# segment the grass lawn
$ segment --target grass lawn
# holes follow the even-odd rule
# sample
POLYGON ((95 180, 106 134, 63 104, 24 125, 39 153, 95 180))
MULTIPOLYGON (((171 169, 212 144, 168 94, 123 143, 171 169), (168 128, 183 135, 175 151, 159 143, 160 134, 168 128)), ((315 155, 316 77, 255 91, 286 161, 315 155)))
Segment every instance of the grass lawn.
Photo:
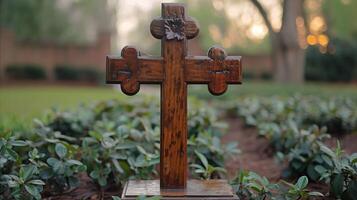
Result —
POLYGON ((111 88, 107 87, 85 87, 53 86, 49 87, 43 86, 18 86, 12 87, 0 88, 0 125, 6 126, 7 125, 12 126, 21 123, 26 125, 30 124, 33 118, 42 116, 45 111, 52 108, 69 109, 74 107, 82 103, 87 103, 99 100, 118 98, 126 98, 125 96, 111 88))
MULTIPOLYGON (((4 87, 0 88, 0 125, 5 126, 12 126, 11 123, 19 123, 27 125, 31 123, 31 119, 35 117, 40 117, 48 109, 55 107, 62 109, 69 109, 74 107, 81 103, 87 103, 99 100, 118 98, 122 99, 126 98, 130 101, 130 98, 110 87, 92 87, 48 86, 14 86, 12 87, 4 87)), ((307 95, 332 96, 345 96, 357 99, 357 85, 337 84, 316 84, 308 83, 299 86, 295 85, 285 85, 269 82, 253 82, 247 81, 242 85, 230 86, 226 94, 219 97, 214 97, 208 93, 207 86, 190 86, 189 94, 201 97, 200 98, 216 100, 234 99, 240 96, 247 95, 266 95, 264 96, 275 95, 290 96, 296 94, 307 95)), ((159 94, 158 87, 153 89, 145 88, 134 97, 139 99, 143 94, 159 94)))
MULTIPOLYGON (((314 95, 322 97, 347 97, 352 98, 357 100, 357 84, 337 84, 315 83, 306 83, 302 85, 293 85, 285 84, 270 82, 260 82, 246 81, 241 85, 230 85, 226 93, 220 96, 213 98, 220 100, 230 99, 234 99, 241 96, 269 96, 276 95, 281 96, 304 95, 314 95)), ((206 98, 212 98, 212 95, 209 94, 206 87, 196 85, 191 89, 190 94, 195 94, 201 97, 206 98)))

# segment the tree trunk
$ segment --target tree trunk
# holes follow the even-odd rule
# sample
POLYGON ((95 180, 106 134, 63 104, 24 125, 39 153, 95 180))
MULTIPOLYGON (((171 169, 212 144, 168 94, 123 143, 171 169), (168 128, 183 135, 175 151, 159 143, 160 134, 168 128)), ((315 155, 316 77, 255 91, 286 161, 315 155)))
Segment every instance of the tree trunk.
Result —
POLYGON ((285 0, 283 6, 283 15, 281 31, 278 33, 270 33, 271 37, 273 64, 275 68, 275 80, 279 82, 288 83, 304 83, 304 65, 305 55, 304 50, 300 47, 298 33, 297 20, 300 16, 303 20, 303 0, 285 0))

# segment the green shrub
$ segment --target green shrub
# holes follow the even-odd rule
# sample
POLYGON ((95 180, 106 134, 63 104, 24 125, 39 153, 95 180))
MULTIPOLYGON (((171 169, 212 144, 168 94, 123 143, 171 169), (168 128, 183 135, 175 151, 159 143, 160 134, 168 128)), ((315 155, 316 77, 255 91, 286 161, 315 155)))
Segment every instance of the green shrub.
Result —
POLYGON ((55 65, 54 72, 55 78, 58 80, 80 80, 80 77, 79 70, 72 66, 68 65, 57 65, 56 67, 55 65))
POLYGON ((271 183, 266 177, 262 177, 257 174, 253 172, 241 171, 231 182, 233 189, 236 194, 240 199, 255 200, 262 200, 266 199, 277 200, 307 200, 313 197, 323 197, 324 195, 318 192, 310 191, 307 188, 308 183, 308 179, 305 175, 300 177, 294 185, 285 181, 281 180, 277 183, 271 183))
POLYGON ((315 169, 319 172, 320 180, 325 180, 330 186, 330 195, 338 199, 349 200, 354 200, 357 194, 357 153, 350 155, 345 155, 338 141, 337 148, 333 151, 327 148, 322 149, 326 156, 325 160, 327 160, 331 164, 327 167, 320 165, 315 166, 315 169))
POLYGON ((81 67, 69 65, 57 65, 54 70, 55 78, 58 80, 77 81, 94 82, 98 82, 103 78, 103 74, 97 70, 92 67, 88 66, 81 66, 81 67))
POLYGON ((357 129, 357 117, 356 104, 352 99, 344 98, 334 98, 326 99, 308 96, 300 97, 302 96, 296 96, 285 99, 274 97, 252 97, 242 98, 232 104, 225 104, 229 106, 227 109, 230 115, 234 115, 242 117, 246 124, 250 126, 262 126, 267 123, 274 123, 278 125, 291 121, 295 123, 298 128, 307 128, 315 124, 321 127, 326 125, 329 133, 343 135, 341 134, 351 133, 357 129))
POLYGON ((254 79, 256 78, 256 74, 255 76, 254 72, 250 72, 244 71, 243 73, 243 77, 245 80, 249 80, 254 79))
POLYGON ((82 67, 79 71, 81 79, 81 80, 91 82, 96 82, 102 79, 105 76, 102 73, 92 67, 82 67))
POLYGON ((39 66, 40 65, 28 64, 13 64, 15 65, 10 65, 6 67, 5 72, 7 76, 11 79, 21 80, 22 79, 30 79, 37 80, 46 79, 46 73, 43 67, 39 66))
POLYGON ((317 47, 313 46, 308 47, 306 54, 306 59, 305 76, 306 80, 319 81, 343 81, 348 82, 353 80, 357 80, 357 43, 354 41, 344 41, 336 38, 331 40, 328 52, 324 54, 320 53, 317 47))
MULTIPOLYGON (((54 110, 47 115, 43 121, 35 119, 32 132, 31 139, 24 141, 19 141, 7 133, 0 141, 0 191, 5 193, 5 199, 28 199, 56 195, 72 189, 79 185, 78 173, 85 172, 99 186, 104 187, 116 184, 120 185, 129 179, 137 178, 142 179, 158 177, 159 150, 160 146, 160 120, 159 105, 151 98, 130 102, 122 102, 113 100, 100 102, 89 106, 81 106, 76 110, 69 112, 54 110), (34 168, 33 177, 16 185, 13 181, 19 180, 21 169, 29 165, 34 168), (33 184, 32 180, 40 186, 26 186, 33 190, 27 191, 25 184, 33 184)), ((188 160, 190 165, 198 168, 190 175, 200 178, 219 178, 224 176, 224 159, 239 152, 235 143, 223 145, 218 137, 222 135, 225 125, 217 121, 216 113, 205 105, 196 101, 190 104, 189 121, 188 160)))
POLYGON ((57 139, 54 137, 42 138, 38 141, 29 141, 19 140, 12 136, 11 132, 0 133, 1 137, 0 142, 0 199, 41 199, 41 193, 52 194, 57 194, 66 190, 73 189, 79 185, 79 181, 77 177, 78 173, 86 170, 86 167, 79 161, 74 159, 74 150, 75 146, 73 146, 57 138, 63 139, 59 133, 54 133, 57 139))
POLYGON ((264 72, 260 74, 260 79, 265 80, 272 80, 273 77, 272 73, 268 72, 264 72))
MULTIPOLYGON (((81 153, 81 160, 87 167, 89 176, 101 186, 104 186, 115 183, 119 184, 131 178, 147 179, 151 177, 157 176, 157 166, 159 162, 160 132, 159 125, 160 121, 159 104, 152 103, 152 99, 138 101, 130 102, 104 101, 92 106, 86 107, 80 107, 77 111, 71 112, 61 112, 55 111, 49 115, 45 125, 39 127, 36 132, 56 132, 59 137, 64 138, 72 144, 81 145, 80 149, 81 153)), ((198 164, 202 162, 202 158, 197 155, 203 155, 211 168, 218 169, 224 166, 224 160, 229 155, 235 154, 239 152, 236 148, 236 144, 232 143, 227 145, 222 145, 219 138, 222 132, 223 125, 217 121, 216 113, 205 106, 196 102, 192 104, 189 114, 189 127, 188 154, 190 164, 198 164), (200 154, 194 153, 196 149, 200 154)), ((199 177, 209 178, 224 176, 217 169, 207 174, 195 174, 199 177)), ((49 134, 46 138, 53 138, 49 134)))

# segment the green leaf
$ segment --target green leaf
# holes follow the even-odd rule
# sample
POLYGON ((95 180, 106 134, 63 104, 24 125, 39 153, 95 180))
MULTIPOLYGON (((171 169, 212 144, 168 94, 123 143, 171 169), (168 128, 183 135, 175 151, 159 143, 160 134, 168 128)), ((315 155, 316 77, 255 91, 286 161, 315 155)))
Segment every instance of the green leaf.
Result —
POLYGON ((352 164, 353 164, 357 163, 357 153, 353 153, 350 157, 350 160, 352 164))
POLYGON ((313 191, 314 192, 309 192, 308 195, 311 196, 317 196, 324 197, 324 195, 323 194, 319 192, 313 191))
POLYGON ((335 154, 331 149, 324 145, 321 145, 320 148, 321 151, 325 153, 332 158, 336 157, 335 156, 335 154))
POLYGON ((354 180, 350 181, 348 185, 346 190, 343 195, 344 198, 342 199, 350 199, 350 200, 354 199, 357 195, 357 180, 354 180))
POLYGON ((9 149, 5 149, 8 154, 9 154, 12 159, 16 160, 18 158, 18 154, 13 150, 8 148, 9 149))
POLYGON ((120 200, 122 199, 117 196, 112 196, 112 200, 120 200))
POLYGON ((44 180, 50 179, 53 175, 53 171, 49 168, 45 168, 47 169, 44 169, 40 171, 40 175, 41 179, 46 179, 44 180))
POLYGON ((136 147, 135 143, 132 143, 128 142, 124 144, 119 144, 114 148, 120 150, 124 149, 128 149, 135 148, 136 147))
POLYGON ((58 165, 54 166, 53 168, 54 172, 60 174, 61 175, 65 173, 66 171, 65 172, 65 167, 62 162, 59 162, 58 165))
POLYGON ((192 164, 189 166, 195 168, 205 170, 203 166, 196 164, 192 164))
POLYGON ((197 151, 195 149, 195 153, 199 158, 202 164, 204 165, 205 169, 208 169, 208 162, 205 156, 197 151))
POLYGON ((254 190, 254 191, 259 192, 262 190, 262 185, 261 187, 258 183, 254 182, 251 182, 246 185, 254 190))
POLYGON ((21 140, 13 140, 15 141, 11 141, 10 144, 13 146, 26 146, 29 144, 25 141, 21 140))
POLYGON ((48 157, 47 162, 50 166, 54 167, 59 163, 57 162, 61 162, 57 159, 55 158, 49 158, 48 157))
POLYGON ((301 190, 305 189, 308 184, 308 178, 305 176, 301 176, 303 177, 300 177, 295 185, 299 190, 301 190))
POLYGON ((322 174, 320 174, 317 172, 313 163, 310 163, 307 168, 307 174, 309 177, 311 179, 315 181, 319 180, 319 179, 321 175, 322 174))
POLYGON ((214 167, 214 171, 222 172, 223 173, 227 173, 226 169, 221 167, 214 167))
POLYGON ((9 180, 7 181, 8 187, 13 188, 14 188, 19 186, 19 183, 15 181, 11 180, 9 180))
POLYGON ((203 174, 207 172, 203 169, 196 169, 194 172, 198 174, 203 174))
POLYGON ((112 158, 112 163, 113 163, 115 168, 119 173, 123 174, 124 172, 123 168, 121 167, 118 161, 119 160, 113 159, 112 158))
POLYGON ((99 177, 99 172, 97 170, 93 170, 95 171, 90 172, 90 177, 92 177, 94 179, 98 179, 99 177))
POLYGON ((32 178, 32 177, 37 171, 37 167, 33 165, 29 164, 31 165, 27 165, 21 168, 19 174, 21 178, 25 181, 26 181, 32 178))
POLYGON ((146 151, 142 146, 138 145, 136 146, 139 152, 146 155, 148 153, 146 151))
POLYGON ((61 158, 64 158, 66 156, 67 152, 67 148, 61 143, 57 143, 55 147, 56 154, 61 158))
POLYGON ((45 183, 41 180, 37 179, 39 180, 32 180, 28 182, 28 184, 39 185, 45 185, 45 183))
POLYGON ((67 160, 66 162, 72 165, 83 165, 83 163, 77 160, 69 159, 71 160, 67 160))
POLYGON ((25 185, 25 188, 27 192, 37 199, 40 199, 41 197, 41 196, 38 189, 35 185, 25 185))
POLYGON ((99 133, 95 131, 89 131, 89 135, 94 138, 98 140, 99 141, 101 141, 103 138, 102 134, 99 133))
POLYGON ((316 167, 315 165, 315 171, 317 171, 320 175, 320 176, 326 172, 328 170, 326 169, 322 166, 321 165, 317 165, 316 167))
POLYGON ((68 178, 69 186, 72 188, 78 187, 80 184, 80 180, 77 178, 72 176, 68 178))
POLYGON ((331 180, 331 190, 332 194, 336 195, 334 196, 340 198, 341 197, 343 190, 343 186, 344 178, 342 174, 337 174, 333 176, 331 180))
POLYGON ((99 185, 102 186, 102 187, 107 185, 107 181, 105 177, 100 177, 98 180, 99 185))

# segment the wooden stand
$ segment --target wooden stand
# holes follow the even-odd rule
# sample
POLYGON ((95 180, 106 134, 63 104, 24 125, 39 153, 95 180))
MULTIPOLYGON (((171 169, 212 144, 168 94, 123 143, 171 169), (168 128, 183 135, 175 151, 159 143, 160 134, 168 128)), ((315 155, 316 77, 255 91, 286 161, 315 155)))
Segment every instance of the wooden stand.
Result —
POLYGON ((166 199, 236 199, 226 181, 220 180, 201 181, 195 180, 186 181, 188 176, 187 151, 187 88, 188 84, 207 84, 210 92, 214 95, 219 95, 225 92, 228 84, 240 84, 242 79, 240 56, 227 56, 223 49, 215 46, 209 49, 208 56, 187 56, 187 40, 197 36, 199 29, 195 21, 186 15, 184 4, 164 3, 162 7, 162 16, 153 20, 150 26, 151 34, 156 38, 161 40, 161 57, 144 56, 133 47, 128 46, 122 49, 121 57, 108 56, 106 61, 107 67, 106 78, 108 83, 119 83, 123 92, 128 95, 135 95, 140 90, 140 84, 161 84, 161 122, 160 153, 160 181, 129 181, 124 191, 123 199, 135 199, 137 195, 154 196, 162 196, 166 199))
POLYGON ((182 199, 188 200, 192 199, 197 200, 205 199, 226 200, 238 200, 237 196, 233 194, 231 186, 227 182, 226 180, 188 180, 186 189, 160 189, 160 185, 159 180, 145 180, 137 181, 131 180, 125 185, 122 196, 122 200, 134 200, 141 195, 145 195, 146 197, 159 196, 164 200, 184 200, 182 199))

